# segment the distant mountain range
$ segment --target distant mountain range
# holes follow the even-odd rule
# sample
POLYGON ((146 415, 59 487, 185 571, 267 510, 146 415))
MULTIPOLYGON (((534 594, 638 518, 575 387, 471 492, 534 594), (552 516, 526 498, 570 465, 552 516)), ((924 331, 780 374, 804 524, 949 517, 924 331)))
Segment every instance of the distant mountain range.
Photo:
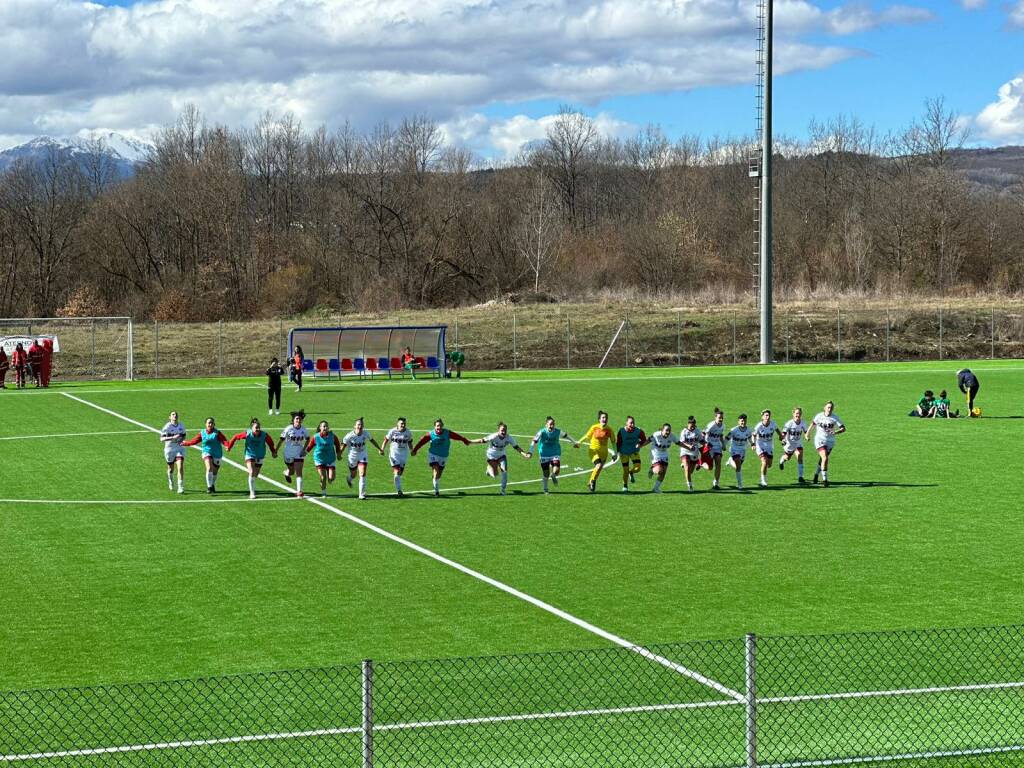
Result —
POLYGON ((127 178, 133 175, 137 164, 144 160, 153 149, 150 145, 115 132, 95 132, 85 137, 71 138, 38 137, 26 143, 0 151, 0 174, 19 161, 39 162, 44 160, 54 153, 63 158, 76 159, 86 167, 95 154, 97 144, 102 145, 104 153, 108 154, 121 178, 127 178))

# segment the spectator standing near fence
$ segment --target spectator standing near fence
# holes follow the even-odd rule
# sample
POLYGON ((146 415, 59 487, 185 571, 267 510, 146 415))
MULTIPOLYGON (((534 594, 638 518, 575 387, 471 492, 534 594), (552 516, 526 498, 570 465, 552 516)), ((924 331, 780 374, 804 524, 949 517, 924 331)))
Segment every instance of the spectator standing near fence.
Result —
POLYGON ((295 345, 292 361, 293 380, 296 385, 296 391, 301 393, 302 387, 302 379, 304 360, 304 354, 301 346, 295 345))
POLYGON ((46 338, 42 342, 43 351, 42 366, 42 385, 45 389, 49 387, 52 371, 52 363, 54 347, 53 339, 46 338))
POLYGON ((16 377, 16 388, 21 389, 25 387, 26 371, 28 363, 28 357, 23 345, 19 341, 16 345, 11 358, 11 366, 14 368, 16 377))
POLYGON ((453 370, 455 373, 455 377, 461 379, 462 368, 465 361, 465 354, 460 350, 456 349, 448 353, 449 367, 448 377, 450 378, 453 370))
POLYGON ((268 389, 268 415, 276 415, 280 413, 280 409, 282 386, 282 378, 285 372, 284 368, 280 365, 276 357, 271 360, 270 365, 266 371, 268 379, 267 385, 268 389))
POLYGON ((28 360, 31 367, 31 375, 37 389, 42 386, 42 376, 43 348, 37 341, 33 341, 28 350, 28 360))
POLYGON ((6 388, 5 379, 10 366, 9 358, 1 346, 0 349, 0 389, 6 388))

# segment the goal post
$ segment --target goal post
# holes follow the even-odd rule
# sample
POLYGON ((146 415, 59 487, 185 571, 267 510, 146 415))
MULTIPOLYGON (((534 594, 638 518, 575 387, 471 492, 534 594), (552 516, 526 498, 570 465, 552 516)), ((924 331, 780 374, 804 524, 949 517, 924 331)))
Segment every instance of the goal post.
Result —
POLYGON ((19 342, 27 350, 33 341, 48 339, 53 341, 52 375, 54 379, 103 380, 134 380, 134 331, 132 318, 120 316, 98 317, 42 317, 0 318, 0 344, 9 357, 19 342))
POLYGON ((350 327, 294 328, 289 332, 288 346, 289 356, 294 356, 297 348, 302 348, 304 373, 315 377, 382 376, 406 375, 400 358, 407 347, 419 365, 419 371, 441 377, 445 376, 446 339, 447 325, 431 326, 354 326, 350 327))

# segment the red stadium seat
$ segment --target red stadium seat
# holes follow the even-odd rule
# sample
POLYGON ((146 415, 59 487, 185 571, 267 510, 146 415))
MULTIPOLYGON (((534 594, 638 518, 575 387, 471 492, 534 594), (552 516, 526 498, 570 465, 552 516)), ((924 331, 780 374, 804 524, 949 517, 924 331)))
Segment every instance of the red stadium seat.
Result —
POLYGON ((378 360, 374 357, 367 357, 365 363, 366 369, 372 373, 378 371, 378 360))
POLYGON ((353 364, 351 358, 343 358, 341 361, 341 367, 342 371, 350 372, 353 371, 353 364))
POLYGON ((421 356, 416 356, 415 361, 421 369, 426 367, 426 361, 425 357, 421 356))
POLYGON ((390 366, 392 370, 399 371, 403 368, 402 363, 400 358, 396 356, 397 357, 391 357, 390 362, 390 366))
POLYGON ((326 359, 320 358, 315 361, 316 372, 326 372, 328 369, 328 363, 326 359))

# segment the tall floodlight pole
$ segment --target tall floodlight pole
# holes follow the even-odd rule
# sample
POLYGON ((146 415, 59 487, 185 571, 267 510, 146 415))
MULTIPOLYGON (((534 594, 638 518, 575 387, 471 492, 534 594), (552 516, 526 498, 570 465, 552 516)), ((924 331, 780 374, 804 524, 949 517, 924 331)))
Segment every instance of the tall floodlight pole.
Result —
POLYGON ((759 73, 762 79, 763 95, 763 114, 761 142, 760 193, 759 274, 760 339, 760 364, 768 364, 773 361, 772 306, 773 299, 772 276, 773 249, 772 244, 772 119, 773 0, 761 0, 763 16, 763 58, 759 73))

